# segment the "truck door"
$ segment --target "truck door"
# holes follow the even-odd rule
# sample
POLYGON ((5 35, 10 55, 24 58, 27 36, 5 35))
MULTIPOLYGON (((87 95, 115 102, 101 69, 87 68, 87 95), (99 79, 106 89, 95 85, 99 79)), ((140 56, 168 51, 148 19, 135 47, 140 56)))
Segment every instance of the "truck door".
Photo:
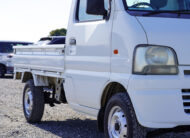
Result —
MULTIPOLYGON (((76 7, 73 7, 73 9, 77 9, 72 11, 68 28, 67 37, 66 56, 65 60, 66 64, 66 75, 70 78, 72 78, 73 86, 72 90, 67 87, 67 90, 73 91, 73 92, 76 97, 76 104, 83 106, 92 108, 99 109, 100 105, 100 100, 104 86, 109 81, 110 75, 110 66, 111 44, 111 30, 112 26, 111 17, 109 19, 106 19, 102 16, 90 15, 86 13, 87 4, 87 0, 76 0, 76 7)), ((105 0, 105 7, 108 11, 109 4, 109 0, 105 0)))

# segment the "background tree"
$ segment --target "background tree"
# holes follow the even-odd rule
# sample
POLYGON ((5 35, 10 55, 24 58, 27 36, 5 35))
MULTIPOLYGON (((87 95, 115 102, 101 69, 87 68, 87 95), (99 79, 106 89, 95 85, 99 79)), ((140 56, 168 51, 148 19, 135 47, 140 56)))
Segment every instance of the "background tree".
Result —
POLYGON ((66 34, 67 30, 65 28, 61 28, 61 29, 52 30, 50 33, 50 36, 66 36, 66 34))

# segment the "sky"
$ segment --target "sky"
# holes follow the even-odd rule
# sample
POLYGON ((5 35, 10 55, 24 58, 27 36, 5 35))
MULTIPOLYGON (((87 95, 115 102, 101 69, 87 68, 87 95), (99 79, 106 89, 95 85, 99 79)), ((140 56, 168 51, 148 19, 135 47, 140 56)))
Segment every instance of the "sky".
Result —
POLYGON ((67 28, 70 10, 72 0, 0 0, 0 40, 8 40, 25 41, 36 42, 42 37, 48 36, 50 31, 60 28, 67 28))

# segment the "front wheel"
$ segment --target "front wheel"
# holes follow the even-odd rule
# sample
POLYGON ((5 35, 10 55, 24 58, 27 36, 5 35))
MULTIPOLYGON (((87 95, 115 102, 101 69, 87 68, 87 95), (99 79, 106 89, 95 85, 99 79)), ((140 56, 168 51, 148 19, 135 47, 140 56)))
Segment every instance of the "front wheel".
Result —
POLYGON ((31 123, 35 123, 40 122, 43 115, 44 109, 44 96, 43 89, 42 87, 38 87, 34 86, 33 80, 29 80, 26 84, 24 89, 23 96, 23 109, 25 117, 27 121, 27 122, 31 123))
POLYGON ((145 138, 146 136, 146 129, 139 124, 136 118, 136 116, 131 102, 127 93, 120 93, 115 95, 109 100, 109 101, 106 107, 105 115, 104 122, 105 120, 104 130, 106 138, 145 138))
POLYGON ((0 78, 4 78, 5 77, 5 73, 6 73, 5 67, 1 66, 0 67, 0 78))

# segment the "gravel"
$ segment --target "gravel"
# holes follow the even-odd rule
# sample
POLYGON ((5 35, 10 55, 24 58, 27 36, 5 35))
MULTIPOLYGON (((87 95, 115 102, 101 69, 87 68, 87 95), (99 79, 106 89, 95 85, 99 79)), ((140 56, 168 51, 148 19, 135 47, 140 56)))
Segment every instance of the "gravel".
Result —
MULTIPOLYGON (((0 138, 9 137, 24 137, 26 138, 31 137, 44 138, 42 137, 61 138, 59 137, 68 138, 104 138, 104 135, 97 130, 97 123, 95 119, 91 117, 80 114, 74 111, 67 105, 57 105, 53 108, 46 104, 44 115, 41 123, 37 124, 28 124, 25 120, 22 109, 22 93, 24 85, 19 81, 14 81, 11 77, 7 76, 6 78, 0 80, 0 138)), ((156 138, 190 138, 190 126, 189 128, 164 130, 157 130, 149 134, 149 137, 156 138)))

